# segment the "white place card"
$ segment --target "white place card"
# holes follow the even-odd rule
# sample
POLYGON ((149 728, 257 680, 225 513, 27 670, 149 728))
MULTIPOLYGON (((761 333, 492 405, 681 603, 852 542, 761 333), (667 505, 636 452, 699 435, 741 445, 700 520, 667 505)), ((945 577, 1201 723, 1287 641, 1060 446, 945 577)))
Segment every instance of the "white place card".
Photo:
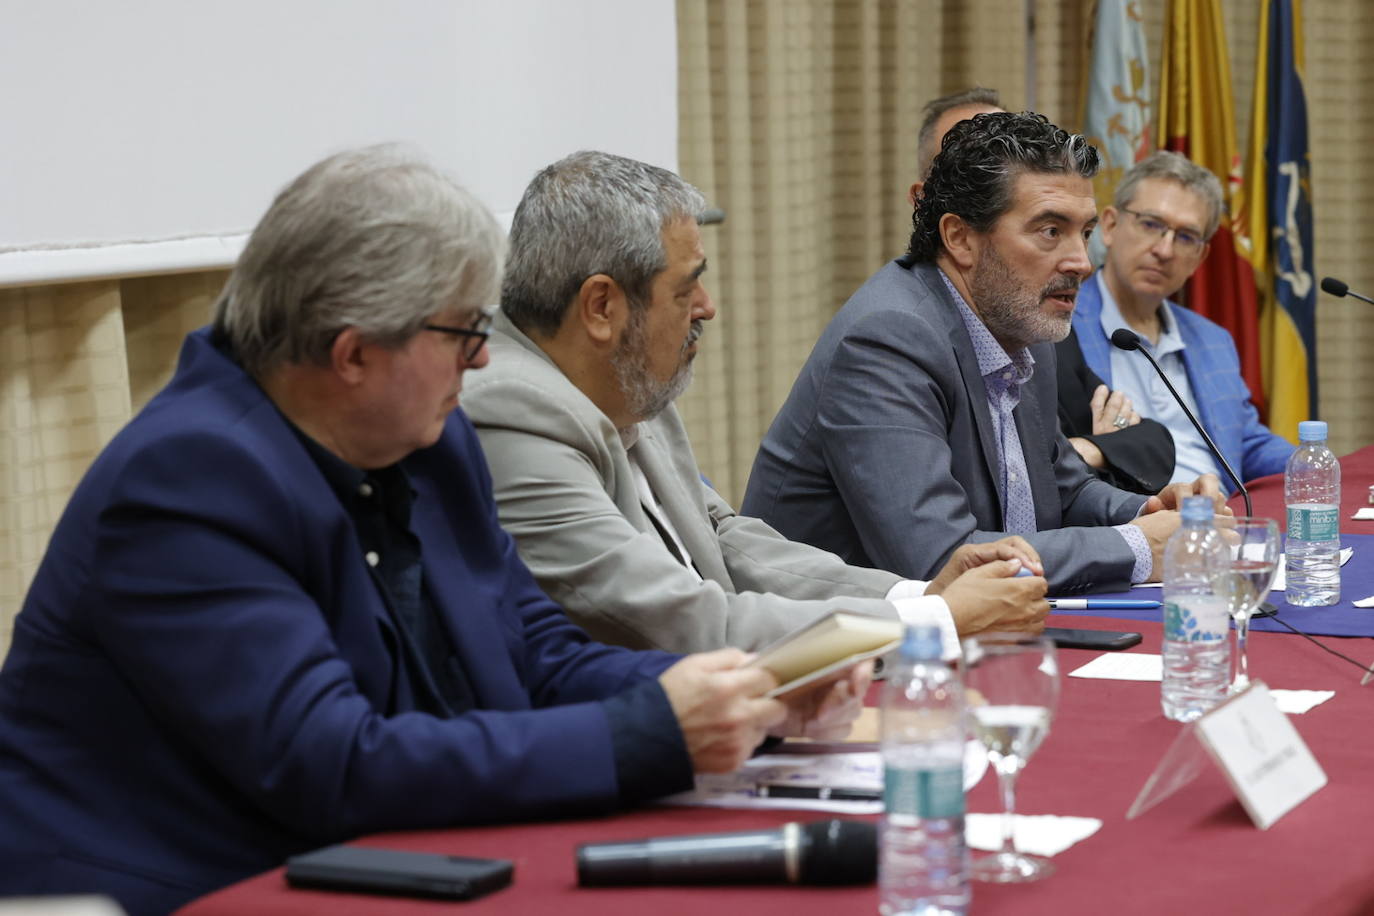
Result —
POLYGON ((1327 776, 1288 718, 1280 711, 1263 682, 1255 681, 1249 689, 1227 700, 1197 720, 1195 730, 1199 739, 1221 769, 1256 826, 1266 829, 1327 783, 1327 776))

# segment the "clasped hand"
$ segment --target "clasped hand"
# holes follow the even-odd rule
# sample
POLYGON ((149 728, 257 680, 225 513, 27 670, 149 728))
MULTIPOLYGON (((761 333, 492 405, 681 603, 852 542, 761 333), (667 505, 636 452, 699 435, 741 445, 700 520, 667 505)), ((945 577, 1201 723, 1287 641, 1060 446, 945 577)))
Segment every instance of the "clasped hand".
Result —
POLYGON ((965 637, 983 632, 1005 630, 1040 633, 1050 606, 1045 600, 1047 585, 1039 555, 1029 543, 1019 536, 1010 536, 994 542, 960 545, 926 590, 926 594, 942 596, 949 608, 959 635, 965 637), (1016 577, 1022 568, 1029 570, 1032 575, 1016 577))

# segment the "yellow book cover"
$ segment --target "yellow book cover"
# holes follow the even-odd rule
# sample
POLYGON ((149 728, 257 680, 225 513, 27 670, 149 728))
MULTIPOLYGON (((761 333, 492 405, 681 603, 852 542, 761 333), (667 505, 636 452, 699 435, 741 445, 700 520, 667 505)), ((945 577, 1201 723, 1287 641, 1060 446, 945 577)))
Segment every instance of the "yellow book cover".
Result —
POLYGON ((867 659, 881 655, 899 646, 904 630, 903 622, 895 618, 886 618, 846 611, 833 611, 803 628, 784 637, 765 648, 751 664, 768 669, 778 680, 779 686, 770 692, 769 697, 786 694, 867 659))

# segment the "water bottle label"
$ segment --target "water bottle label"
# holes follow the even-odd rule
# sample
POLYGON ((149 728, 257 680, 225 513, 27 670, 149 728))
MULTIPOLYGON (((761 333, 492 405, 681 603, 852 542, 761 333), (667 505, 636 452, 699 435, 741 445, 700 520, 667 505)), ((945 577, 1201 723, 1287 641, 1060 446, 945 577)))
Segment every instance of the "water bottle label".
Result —
POLYGON ((885 810, 890 813, 912 815, 927 819, 961 817, 965 811, 962 766, 931 769, 894 768, 890 766, 884 770, 884 796, 885 810))
POLYGON ((1287 534, 1291 539, 1319 541, 1339 538, 1338 525, 1338 508, 1333 505, 1324 505, 1319 507, 1311 508, 1293 506, 1287 507, 1287 534))
POLYGON ((1227 637, 1230 618, 1225 599, 1220 596, 1201 595, 1164 603, 1164 622, 1165 638, 1170 640, 1192 642, 1210 642, 1223 640, 1227 637))

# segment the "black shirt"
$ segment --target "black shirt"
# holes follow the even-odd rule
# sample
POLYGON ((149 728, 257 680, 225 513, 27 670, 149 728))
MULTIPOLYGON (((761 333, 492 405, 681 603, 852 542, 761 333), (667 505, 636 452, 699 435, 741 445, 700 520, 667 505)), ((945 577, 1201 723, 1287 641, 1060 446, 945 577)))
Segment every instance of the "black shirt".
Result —
MULTIPOLYGON (((477 708, 477 698, 456 654, 449 633, 424 584, 421 543, 410 528, 410 516, 415 494, 399 464, 367 472, 352 466, 292 425, 354 524, 365 561, 387 605, 398 639, 398 683, 392 684, 392 708, 387 713, 415 710, 446 718, 477 708)), ((693 779, 685 742, 680 730, 666 735, 662 726, 665 716, 674 716, 668 699, 657 679, 641 682, 605 700, 621 802, 630 804, 663 794, 665 783, 678 791, 691 788, 693 779), (676 772, 665 781, 664 765, 674 760, 676 772)))

